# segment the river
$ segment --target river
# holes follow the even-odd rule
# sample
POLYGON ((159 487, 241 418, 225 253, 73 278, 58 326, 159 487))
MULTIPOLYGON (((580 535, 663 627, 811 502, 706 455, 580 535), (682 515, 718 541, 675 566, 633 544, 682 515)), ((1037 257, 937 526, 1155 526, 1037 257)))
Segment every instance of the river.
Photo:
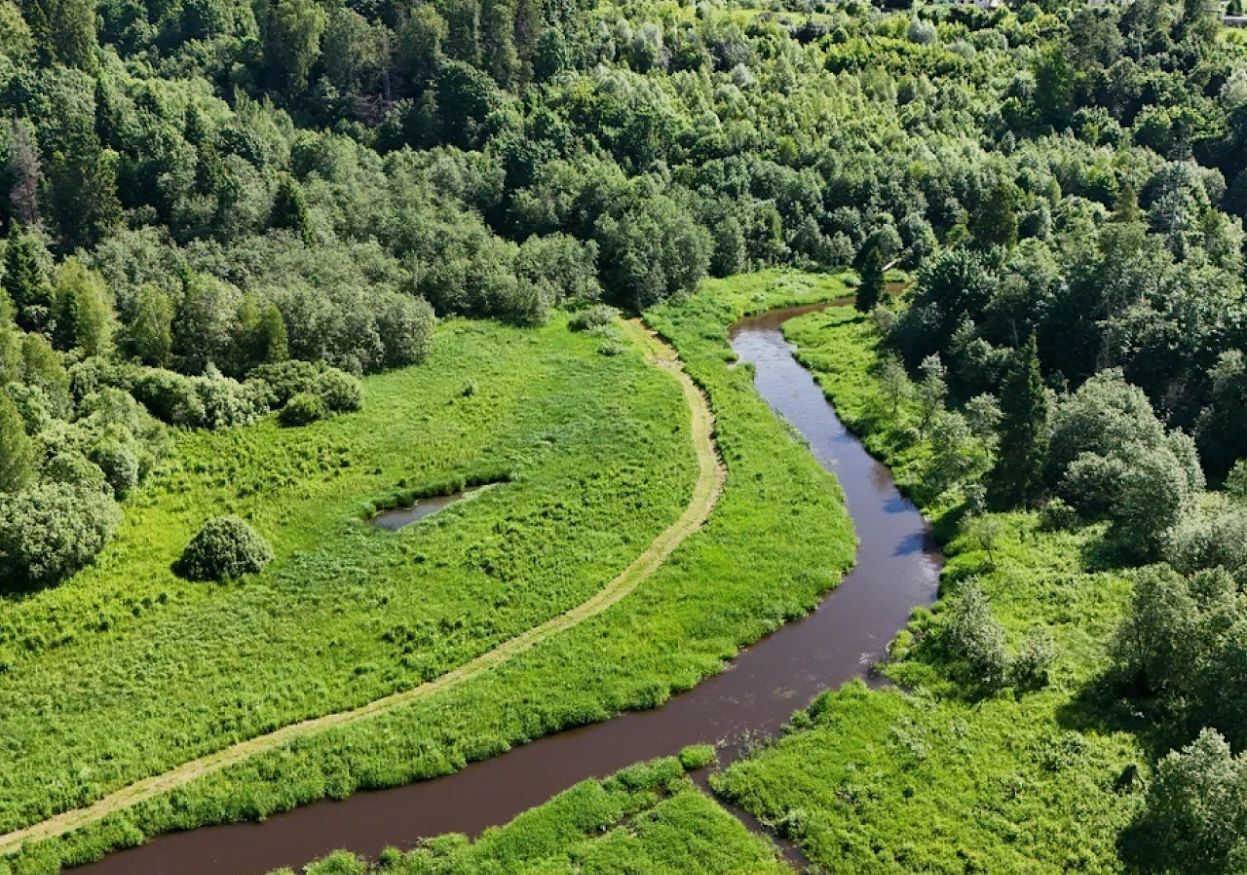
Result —
POLYGON ((472 834, 501 823, 586 778, 604 776, 637 761, 675 753, 688 744, 709 741, 721 743, 720 761, 727 764, 740 754, 743 738, 771 735, 818 692, 866 675, 914 609, 935 599, 942 559, 919 512, 896 488, 889 473, 841 423, 814 379, 794 358, 781 330, 783 322, 816 306, 769 312, 742 320, 731 329, 730 341, 740 360, 754 364, 757 391, 806 438, 815 457, 841 482, 860 542, 855 567, 809 616, 790 623, 741 652, 728 669, 650 711, 628 712, 610 720, 551 735, 443 777, 386 790, 361 792, 341 801, 326 800, 270 817, 265 822, 211 826, 162 836, 76 870, 80 875, 182 875, 263 873, 283 865, 297 868, 340 847, 374 857, 384 846, 411 847, 422 838, 450 831, 472 834))

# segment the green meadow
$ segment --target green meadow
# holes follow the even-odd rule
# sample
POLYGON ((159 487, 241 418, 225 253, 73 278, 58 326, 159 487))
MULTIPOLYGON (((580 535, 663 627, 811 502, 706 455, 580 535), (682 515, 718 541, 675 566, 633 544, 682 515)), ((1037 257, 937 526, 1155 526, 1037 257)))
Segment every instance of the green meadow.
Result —
MULTIPOLYGON (((799 843, 813 862, 833 872, 1113 872, 1122 869, 1114 843, 1141 800, 1143 784, 1132 767, 1146 773, 1148 760, 1141 722, 1097 682, 1110 663, 1107 648, 1130 595, 1125 573, 1099 558, 1097 526, 1075 532, 1046 531, 1035 513, 990 514, 971 534, 959 534, 952 510, 928 507, 947 543, 940 600, 930 612, 922 608, 894 644, 886 673, 900 686, 872 691, 859 682, 821 696, 791 720, 792 730, 773 745, 714 778, 715 788, 799 843), (973 579, 983 589, 1014 653, 1032 627, 1049 630, 1057 649, 1047 688, 1034 693, 1008 688, 989 697, 976 696, 959 677, 955 660, 931 642, 965 584, 973 579)), ((871 370, 878 359, 877 334, 869 320, 848 309, 835 309, 789 322, 785 331, 848 425, 891 467, 902 487, 916 495, 929 445, 916 435, 917 411, 904 403, 896 414, 871 370)))
POLYGON ((124 528, 96 564, 62 586, 0 604, 5 671, 0 682, 0 827, 11 828, 91 800, 110 789, 229 743, 317 714, 349 708, 428 679, 581 602, 605 583, 683 509, 695 469, 686 434, 688 411, 676 386, 636 354, 598 356, 595 341, 570 333, 561 323, 534 333, 459 320, 439 332, 437 352, 427 365, 368 379, 365 410, 299 429, 281 428, 271 419, 250 428, 182 434, 167 465, 127 506, 124 528), (278 558, 264 573, 225 586, 181 581, 169 569, 201 520, 225 512, 243 516, 275 544, 278 558), (491 470, 512 479, 411 528, 388 534, 365 521, 369 501, 399 490, 480 477, 491 470))
MULTIPOLYGON (((369 478, 342 500, 331 544, 311 533, 297 560, 256 506, 252 520, 278 546, 279 558, 261 577, 219 592, 166 583, 185 593, 170 611, 221 600, 221 613, 241 615, 249 593, 291 617, 291 632, 307 654, 300 674, 316 682, 295 707, 258 716, 256 705, 289 688, 287 653, 274 643, 263 665, 249 656, 255 643, 238 637, 211 654, 237 683, 216 720, 232 724, 215 735, 217 746, 304 716, 358 704, 461 663, 514 630, 500 627, 498 597, 516 599, 509 615, 527 627, 586 598, 679 513, 694 471, 686 428, 688 414, 675 382, 634 353, 598 356, 596 343, 569 333, 562 320, 533 334, 463 321, 442 330, 436 355, 443 365, 369 378, 364 415, 388 423, 417 409, 422 433, 445 439, 440 470, 418 465, 369 478), (360 500, 422 477, 441 481, 472 465, 496 465, 514 461, 514 480, 394 537, 372 530, 357 520, 360 500), (291 573, 291 562, 323 561, 324 599, 291 573), (440 602, 408 585, 414 571, 438 571, 440 602), (396 580, 388 600, 368 574, 346 575, 354 567, 388 568, 396 580), (536 490, 549 501, 522 516, 511 506, 525 490, 536 490), (448 365, 473 358, 475 392, 465 393, 466 376, 446 376, 448 365), (591 473, 589 461, 620 475, 605 482, 591 473), (371 662, 342 653, 350 643, 371 654, 371 662), (593 391, 596 368, 613 392, 593 391), (506 353, 486 376, 480 362, 506 353), (327 619, 306 620, 318 603, 327 619), (392 606, 401 601, 411 613, 401 619, 392 606), (463 452, 468 431, 477 450, 463 452), (487 410, 490 398, 510 401, 487 410), (241 695, 256 680, 254 698, 241 695)), ((307 737, 117 813, 63 838, 32 844, 9 863, 17 871, 45 871, 87 860, 169 829, 256 818, 317 799, 436 776, 561 728, 606 719, 621 710, 651 707, 724 667, 739 648, 812 609, 852 562, 855 540, 839 487, 754 391, 749 369, 732 367, 726 327, 747 312, 843 295, 840 278, 770 273, 706 283, 701 293, 647 313, 647 319, 675 348, 712 403, 727 485, 706 526, 687 540, 652 577, 619 604, 477 678, 420 702, 307 737)), ((11 809, 12 826, 95 797, 103 790, 183 762, 210 746, 185 728, 205 691, 193 684, 177 687, 190 706, 161 698, 134 681, 126 715, 144 746, 116 765, 115 733, 84 714, 69 725, 113 780, 83 784, 55 743, 31 745, 66 774, 77 792, 53 796, 25 763, 8 779, 24 804, 11 809)), ((269 424, 235 433, 262 445, 351 427, 348 416, 289 433, 269 424)), ((153 634, 160 608, 126 622, 145 649, 174 643, 153 634)), ((110 630, 29 659, 49 666, 110 630)), ((326 487, 319 471, 289 486, 295 494, 326 487)), ((328 503, 311 497, 301 519, 316 520, 328 503)), ((104 563, 88 572, 118 586, 106 554, 104 563)), ((237 491, 218 485, 221 505, 238 507, 237 491)), ((183 664, 198 677, 204 670, 206 650, 183 664)), ((136 536, 130 522, 111 549, 123 549, 136 536)), ((218 465, 239 464, 233 445, 218 465)), ((166 550, 171 562, 182 537, 173 536, 166 550)), ((263 504, 281 514, 271 493, 263 504)), ((6 692, 21 670, 3 679, 6 692)))

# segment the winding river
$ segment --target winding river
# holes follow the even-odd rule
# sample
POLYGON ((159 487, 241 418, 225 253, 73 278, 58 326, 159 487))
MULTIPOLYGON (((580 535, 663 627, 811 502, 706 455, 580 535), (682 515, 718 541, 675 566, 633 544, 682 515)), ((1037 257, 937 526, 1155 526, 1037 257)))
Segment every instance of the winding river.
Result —
POLYGON ((897 490, 890 475, 843 426, 812 376, 795 361, 780 329, 785 320, 826 305, 777 310, 742 320, 731 329, 731 343, 740 360, 754 364, 756 388, 775 410, 802 432, 819 462, 840 479, 860 541, 855 567, 810 616, 789 624, 740 653, 729 669, 651 711, 629 712, 607 721, 551 735, 443 777, 386 790, 358 793, 342 801, 326 800, 270 817, 266 822, 223 825, 169 834, 76 870, 84 875, 238 873, 262 873, 281 866, 296 867, 341 847, 372 856, 386 846, 411 847, 421 838, 451 831, 478 834, 584 779, 602 777, 636 761, 674 753, 692 742, 718 741, 723 764, 739 756, 743 737, 775 734, 792 713, 820 691, 867 674, 916 605, 929 604, 935 597, 942 560, 920 513, 897 490))

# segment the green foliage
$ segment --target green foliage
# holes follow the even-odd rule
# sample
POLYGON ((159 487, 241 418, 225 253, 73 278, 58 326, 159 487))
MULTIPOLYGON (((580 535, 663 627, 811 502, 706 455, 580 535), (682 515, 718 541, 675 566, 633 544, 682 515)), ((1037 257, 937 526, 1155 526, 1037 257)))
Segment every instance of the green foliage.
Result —
MULTIPOLYGON (((22 650, 0 689, 7 734, 29 740, 21 759, 2 769, 22 790, 7 795, 2 817, 11 824, 33 817, 55 772, 88 797, 185 760, 187 748, 155 741, 190 730, 196 755, 311 714, 339 710, 433 678, 595 594, 684 510, 696 467, 688 448, 688 406, 676 383, 628 343, 621 356, 598 356, 598 338, 569 332, 561 319, 535 332, 462 319, 444 323, 427 365, 367 378, 366 409, 307 430, 287 430, 267 420, 237 431, 179 433, 175 454, 142 489, 116 542, 93 569, 14 614, 24 636, 42 635, 40 650, 22 650), (169 568, 192 534, 184 506, 210 514, 236 513, 273 537, 278 560, 245 586, 203 589, 174 579, 169 568), (446 481, 484 459, 495 459, 516 477, 398 537, 359 524, 361 496, 446 481), (93 719, 69 721, 56 745, 44 745, 45 726, 26 709, 4 704, 24 700, 54 664, 77 680, 71 692, 93 719), (119 736, 152 738, 158 761, 121 752, 110 761, 114 778, 87 788, 63 770, 66 750, 81 751, 85 762, 119 736), (163 665, 127 703, 117 700, 108 681, 115 666, 163 665), (91 616, 58 611, 59 630, 44 610, 85 592, 120 594, 91 616), (202 647, 153 647, 149 625, 158 618, 172 630, 169 641, 197 640, 202 647), (106 660, 90 645, 105 620, 110 626, 106 660), (567 526, 566 495, 577 493, 576 526, 567 526), (230 642, 249 641, 243 672, 230 642), (469 378, 479 387, 470 399, 459 393, 469 378), (383 604, 384 628, 369 625, 383 604), (342 643, 326 650, 325 635, 342 643)), ((257 817, 333 793, 427 778, 562 727, 606 718, 620 708, 646 707, 722 668, 724 655, 812 608, 852 562, 853 537, 835 483, 757 396, 747 371, 726 367, 725 327, 752 307, 841 297, 845 287, 837 279, 769 275, 725 281, 649 317, 679 343, 683 358, 712 399, 730 478, 710 526, 694 534, 648 584, 601 616, 450 692, 253 759, 129 812, 145 834, 231 817, 257 817)), ((678 870, 684 858, 725 869, 740 849, 683 845, 687 831, 663 821, 660 831, 672 841, 657 866, 678 870)), ((54 858, 86 860, 117 840, 105 823, 52 848, 54 858)))
POLYGON ((270 225, 275 228, 291 230, 309 245, 313 242, 313 233, 305 196, 302 187, 288 176, 283 176, 279 182, 273 204, 270 221, 270 225))
POLYGON ((260 571, 275 558, 271 545, 259 535, 243 520, 235 516, 221 516, 207 519, 187 545, 178 562, 178 573, 191 580, 203 581, 208 580, 217 581, 233 579, 260 571))
POLYGON ((1242 871, 1247 862, 1247 755, 1234 756, 1229 745, 1215 730, 1204 729, 1193 742, 1179 751, 1171 751, 1158 765, 1156 777, 1148 791, 1146 804, 1132 830, 1127 847, 1134 862, 1147 871, 1197 872, 1217 875, 1242 871))
POLYGON ((399 367, 417 364, 425 359, 431 348, 436 320, 432 309, 424 299, 401 295, 393 295, 386 299, 378 314, 378 333, 384 349, 384 362, 387 367, 399 367))
POLYGON ((1164 549, 1164 557, 1175 569, 1185 574, 1220 567, 1231 573, 1242 587, 1247 587, 1247 508, 1214 495, 1206 497, 1201 506, 1188 511, 1168 535, 1164 549))
POLYGON ((1213 726, 1238 745, 1247 739, 1247 720, 1237 704, 1247 692, 1244 682, 1241 636, 1247 625, 1247 595, 1240 591, 1231 576, 1222 568, 1183 575, 1164 565, 1140 572, 1130 610, 1117 637, 1117 658, 1126 677, 1152 695, 1161 707, 1190 726, 1213 726))
POLYGON ((403 855, 390 849, 372 866, 343 851, 324 858, 309 866, 308 873, 429 872, 464 875, 487 871, 537 874, 574 867, 591 871, 676 872, 705 875, 734 872, 776 875, 786 870, 766 840, 753 834, 683 777, 684 771, 701 767, 705 750, 713 760, 712 745, 685 749, 698 753, 693 766, 682 756, 633 765, 606 779, 583 781, 501 827, 491 828, 474 841, 455 835, 436 838, 403 855))
POLYGON ((40 255, 40 244, 37 238, 31 234, 21 232, 15 223, 11 228, 5 249, 4 270, 0 282, 14 311, 18 325, 26 331, 43 331, 51 325, 53 293, 46 276, 40 255))
POLYGON ((1036 338, 1032 335, 1027 345, 1016 358, 1001 393, 1003 418, 1000 431, 1000 452, 994 475, 994 484, 1007 504, 1013 505, 1030 503, 1039 495, 1043 485, 1043 470, 1047 456, 1049 407, 1047 393, 1041 378, 1036 338))
POLYGON ((54 337, 59 347, 65 349, 80 349, 85 356, 105 356, 111 353, 115 319, 111 297, 101 277, 88 270, 77 259, 70 258, 63 263, 58 272, 54 290, 54 337))
POLYGON ((0 566, 13 586, 44 586, 58 582, 87 565, 110 539, 120 522, 122 515, 109 494, 87 487, 60 483, 46 483, 33 486, 16 494, 0 496, 0 566))
POLYGON ((1016 655, 1009 664, 1009 682, 1020 691, 1031 691, 1040 689, 1048 684, 1050 670, 1056 659, 1056 653, 1054 639, 1050 631, 1042 626, 1036 626, 1023 639, 1016 655))
POLYGON ((34 456, 32 444, 25 430, 25 423, 17 407, 6 392, 0 392, 0 493, 16 492, 29 483, 34 473, 34 456))
POLYGON ((293 427, 303 426, 324 418, 328 413, 325 402, 321 395, 308 391, 295 393, 285 404, 279 414, 279 420, 283 425, 293 427))
POLYGON ((336 369, 327 369, 316 377, 312 385, 312 390, 321 400, 327 412, 334 413, 357 411, 363 406, 363 389, 359 380, 336 369))
POLYGON ((871 313, 882 299, 884 292, 884 266, 883 259, 878 246, 871 246, 864 259, 860 273, 861 281, 856 291, 854 306, 860 313, 871 313))
POLYGON ((691 293, 706 274, 709 263, 711 248, 709 235, 686 215, 676 203, 664 195, 653 193, 629 204, 619 215, 607 214, 598 221, 595 236, 600 245, 604 288, 614 301, 642 310, 671 296, 691 293))
POLYGON ((965 681, 971 688, 990 693, 1003 685, 1007 679, 1009 662, 1004 629, 993 616, 986 597, 980 588, 971 584, 959 593, 950 611, 950 619, 944 631, 944 641, 954 659, 964 663, 965 681))
POLYGON ((615 309, 607 305, 596 305, 574 314, 569 321, 569 328, 574 331, 594 331, 612 325, 618 314, 615 309))
POLYGON ((309 0, 267 0, 258 10, 257 17, 260 21, 268 76, 274 85, 297 93, 306 87, 308 76, 320 53, 320 40, 326 26, 326 16, 323 9, 309 0))
MULTIPOLYGON (((711 780, 716 789, 795 840, 815 864, 829 871, 1022 871, 1063 868, 1073 859, 1090 871, 1118 871, 1118 837, 1141 799, 1140 782, 1114 790, 1126 764, 1147 762, 1145 743, 1116 723, 1117 705, 1088 693, 1113 663, 1107 645, 1129 602, 1129 582, 1116 571, 1091 571, 1085 563, 1100 535, 1098 528, 1048 532, 1033 513, 985 513, 942 546, 946 557, 941 597, 932 610, 918 610, 891 648, 891 660, 882 670, 903 688, 871 690, 859 682, 823 695, 792 720, 794 731, 711 780), (963 657, 945 641, 957 600, 968 588, 982 592, 991 614, 977 610, 983 627, 1004 631, 1008 667, 1004 678, 1015 694, 984 697, 963 657)), ((876 373, 884 352, 872 323, 845 307, 792 320, 784 329, 833 402, 840 416, 890 468, 903 488, 922 499, 926 460, 935 449, 917 437, 918 406, 909 398, 894 407, 876 373)), ((955 531, 944 503, 926 504, 938 534, 955 531)), ((970 640, 996 639, 990 632, 970 640)))
POLYGON ((173 342, 172 327, 174 311, 167 295, 154 285, 145 285, 139 290, 135 304, 135 314, 125 330, 122 339, 122 345, 125 351, 143 364, 154 367, 165 367, 169 362, 173 342))
POLYGON ((1192 460, 1195 453, 1189 439, 1179 433, 1167 434, 1142 391, 1125 383, 1118 372, 1106 371, 1097 375, 1060 403, 1053 414, 1048 469, 1066 499, 1088 516, 1110 519, 1119 538, 1141 555, 1151 555, 1158 549, 1165 533, 1178 522, 1192 495, 1203 487, 1203 474, 1192 460))

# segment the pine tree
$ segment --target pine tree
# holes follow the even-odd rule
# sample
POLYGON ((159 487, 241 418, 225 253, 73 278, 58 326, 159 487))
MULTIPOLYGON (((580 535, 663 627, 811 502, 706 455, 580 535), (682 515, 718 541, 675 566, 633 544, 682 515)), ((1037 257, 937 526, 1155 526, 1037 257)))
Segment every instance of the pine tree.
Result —
POLYGON ((858 289, 854 305, 856 310, 863 313, 869 313, 873 311, 882 298, 884 291, 884 268, 882 256, 878 247, 872 245, 865 257, 860 272, 861 282, 858 289))
POLYGON ((272 227, 292 230, 308 245, 314 240, 304 194, 300 186, 288 176, 283 176, 275 194, 270 223, 272 227))
POLYGON ((32 235, 22 232, 15 224, 11 229, 6 248, 3 278, 0 283, 14 310, 14 316, 19 326, 26 331, 40 332, 49 328, 51 319, 52 290, 45 276, 39 256, 40 241, 32 235))
POLYGON ((1139 205, 1137 193, 1133 185, 1127 181, 1119 190, 1114 210, 1113 221, 1125 224, 1139 221, 1142 215, 1139 205))
POLYGON ((1009 504, 1025 504, 1036 499, 1042 487, 1042 476, 1047 450, 1048 401, 1040 370, 1036 339, 1033 334, 1024 348, 1018 352, 1004 386, 1001 402, 1002 419, 999 457, 995 471, 995 486, 1001 499, 1009 504))
POLYGON ((34 454, 31 440, 26 434, 23 420, 16 406, 7 394, 0 390, 0 492, 13 492, 19 490, 31 480, 33 474, 34 454))

